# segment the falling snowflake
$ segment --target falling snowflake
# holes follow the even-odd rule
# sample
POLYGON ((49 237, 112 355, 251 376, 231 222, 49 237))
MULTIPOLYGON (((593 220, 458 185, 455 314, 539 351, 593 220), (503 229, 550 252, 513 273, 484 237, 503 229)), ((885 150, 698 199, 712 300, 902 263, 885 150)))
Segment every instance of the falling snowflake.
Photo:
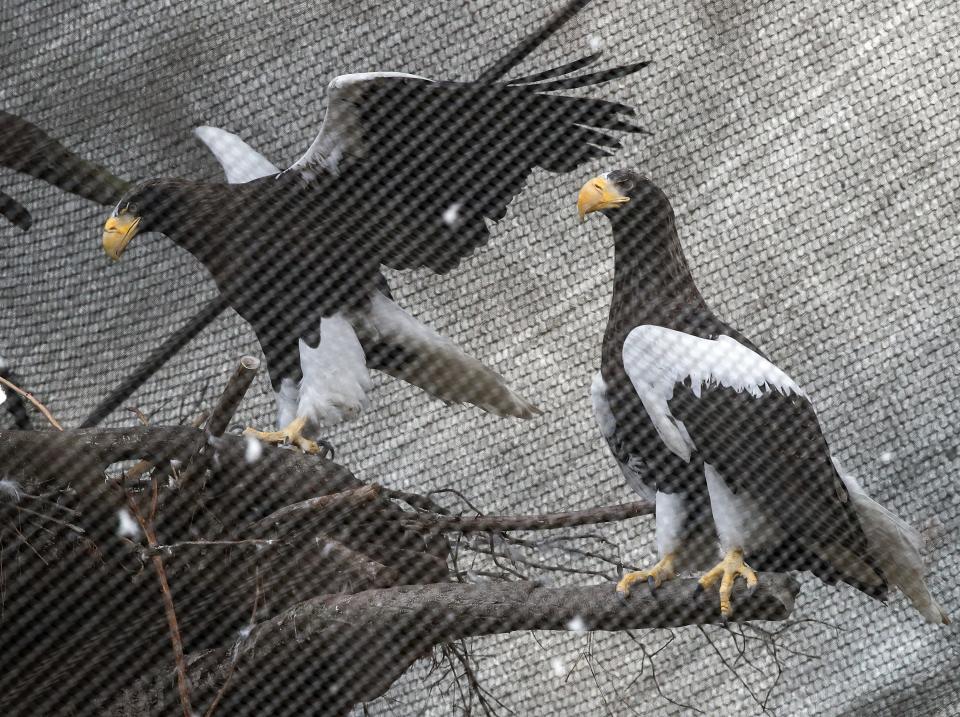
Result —
POLYGON ((452 204, 443 212, 442 217, 443 222, 449 226, 453 227, 458 223, 460 218, 461 204, 459 203, 452 204))
POLYGON ((256 463, 261 458, 263 451, 263 445, 255 436, 246 436, 245 459, 248 464, 256 463))
POLYGON ((0 387, 0 404, 4 403, 6 399, 7 394, 6 393, 3 389, 4 388, 0 387))
POLYGON ((550 662, 553 673, 558 677, 563 677, 566 672, 565 665, 561 657, 553 657, 550 662))
POLYGON ((603 49, 604 43, 602 39, 598 36, 594 35, 590 35, 588 39, 589 46, 591 51, 595 53, 603 49))
POLYGON ((884 451, 886 452, 881 453, 879 457, 880 461, 885 464, 888 464, 893 461, 894 457, 893 453, 889 451, 884 451))
POLYGON ((117 533, 118 537, 128 538, 132 540, 136 540, 140 538, 141 532, 139 525, 127 509, 120 509, 117 514, 119 522, 117 533))
POLYGON ((587 629, 586 623, 580 615, 577 615, 567 623, 567 630, 578 633, 585 633, 587 629))

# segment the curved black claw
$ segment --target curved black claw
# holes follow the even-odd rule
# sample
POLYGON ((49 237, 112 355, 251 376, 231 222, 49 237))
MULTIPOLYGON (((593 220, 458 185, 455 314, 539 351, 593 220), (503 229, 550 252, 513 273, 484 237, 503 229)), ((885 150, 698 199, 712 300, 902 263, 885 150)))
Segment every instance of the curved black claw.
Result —
POLYGON ((322 450, 319 456, 327 460, 333 460, 335 455, 335 450, 332 444, 324 439, 318 438, 316 442, 322 450))
POLYGON ((698 582, 696 587, 694 591, 694 596, 695 598, 702 594, 704 591, 703 585, 698 582))
POLYGON ((630 593, 618 590, 616 592, 617 598, 621 605, 626 606, 628 603, 629 594, 630 593))
POLYGON ((656 598, 657 592, 658 587, 655 579, 653 576, 649 576, 647 580, 651 595, 656 598))
POLYGON ((729 627, 729 617, 725 614, 721 612, 720 620, 722 625, 725 627, 729 627))

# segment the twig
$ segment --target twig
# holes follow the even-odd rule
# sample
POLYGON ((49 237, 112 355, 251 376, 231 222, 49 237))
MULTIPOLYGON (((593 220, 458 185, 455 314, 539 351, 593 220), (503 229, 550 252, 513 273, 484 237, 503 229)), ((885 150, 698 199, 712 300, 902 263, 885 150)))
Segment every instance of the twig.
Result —
POLYGON ((384 487, 382 490, 384 496, 391 499, 403 501, 415 509, 442 515, 448 515, 449 511, 428 497, 424 495, 384 487))
POLYGON ((376 484, 370 484, 353 489, 332 494, 319 496, 285 506, 256 522, 250 527, 255 530, 268 528, 291 519, 295 516, 350 506, 358 506, 369 502, 377 498, 380 493, 380 486, 376 484))
MULTIPOLYGON (((153 554, 150 559, 160 583, 163 604, 175 660, 179 697, 184 717, 193 717, 190 694, 189 681, 182 640, 173 598, 162 557, 158 554, 153 554)), ((155 550, 159 544, 152 519, 145 519, 136 500, 123 483, 116 483, 117 487, 121 490, 131 512, 137 521, 147 540, 149 549, 155 550)), ((153 490, 157 492, 157 482, 153 481, 153 490)), ((155 513, 152 506, 151 516, 155 513)))
POLYGON ((272 539, 243 539, 239 540, 199 540, 185 541, 169 544, 159 544, 143 551, 146 556, 171 554, 185 548, 196 548, 200 549, 212 547, 252 547, 260 549, 276 545, 279 541, 272 539))
POLYGON ((0 383, 6 386, 20 395, 33 404, 44 416, 53 427, 60 431, 64 430, 62 425, 56 420, 48 409, 37 399, 30 393, 22 389, 11 382, 7 378, 0 377, 0 383))
POLYGON ((459 517, 419 513, 404 522, 404 527, 412 529, 428 529, 436 531, 487 532, 518 530, 550 530, 617 521, 654 513, 654 505, 647 501, 636 501, 623 504, 570 512, 534 515, 459 517))
POLYGON ((85 534, 85 530, 77 525, 64 521, 44 513, 21 506, 17 506, 17 510, 42 518, 44 520, 60 525, 70 530, 79 534, 85 534))
MULTIPOLYGON (((204 715, 204 717, 212 717, 226 692, 231 682, 236 669, 236 657, 239 653, 239 650, 235 650, 228 672, 222 684, 210 705, 204 715)), ((255 568, 254 592, 255 590, 253 605, 249 622, 248 627, 241 635, 237 642, 237 647, 239 647, 239 643, 246 639, 252 629, 256 624, 257 611, 259 606, 260 588, 259 564, 255 568)))

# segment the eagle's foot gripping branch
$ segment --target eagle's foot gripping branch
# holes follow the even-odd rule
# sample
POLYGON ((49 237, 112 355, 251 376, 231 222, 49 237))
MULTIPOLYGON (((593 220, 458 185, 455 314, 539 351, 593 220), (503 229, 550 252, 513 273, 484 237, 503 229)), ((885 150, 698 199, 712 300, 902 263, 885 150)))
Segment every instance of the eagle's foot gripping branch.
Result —
POLYGON ((628 596, 632 584, 639 581, 647 581, 652 592, 661 586, 664 581, 669 580, 675 577, 674 565, 675 555, 668 552, 661 560, 648 570, 636 571, 626 573, 617 584, 617 593, 624 598, 628 596))
POLYGON ((710 588, 719 580, 720 582, 719 591, 721 615, 727 620, 732 616, 731 596, 736 577, 740 576, 745 579, 748 589, 751 593, 756 589, 758 582, 757 574, 745 563, 742 549, 737 548, 728 551, 722 561, 698 580, 697 593, 701 592, 710 588))
POLYGON ((326 453, 328 449, 303 435, 306 422, 306 417, 298 417, 292 421, 285 427, 278 431, 261 431, 248 427, 243 432, 245 436, 251 436, 265 443, 275 445, 293 445, 305 453, 312 454, 326 453))

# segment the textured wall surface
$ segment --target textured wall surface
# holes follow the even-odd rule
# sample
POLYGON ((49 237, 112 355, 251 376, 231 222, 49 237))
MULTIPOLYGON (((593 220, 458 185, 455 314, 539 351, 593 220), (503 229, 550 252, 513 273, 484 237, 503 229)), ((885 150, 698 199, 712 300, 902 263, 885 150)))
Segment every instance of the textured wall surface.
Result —
MULTIPOLYGON (((493 366, 547 413, 533 422, 503 421, 468 407, 448 409, 390 377, 377 376, 372 411, 329 435, 341 460, 361 477, 396 487, 458 488, 489 512, 537 512, 618 502, 631 497, 593 423, 588 399, 611 288, 612 249, 607 222, 576 222, 576 190, 591 175, 623 165, 639 166, 661 184, 674 201, 682 240, 704 295, 717 311, 761 346, 811 393, 835 454, 873 495, 925 531, 931 587, 950 612, 960 616, 960 527, 958 374, 960 151, 960 11, 953 0, 801 2, 598 0, 523 66, 534 71, 602 46, 610 63, 653 59, 651 69, 603 88, 603 95, 634 104, 653 136, 629 138, 617 159, 565 177, 537 173, 482 250, 447 277, 409 271, 390 275, 400 303, 493 366)), ((86 2, 4 0, 0 15, 0 106, 35 122, 73 149, 125 176, 217 177, 220 169, 190 134, 194 125, 213 124, 237 132, 281 167, 300 155, 321 123, 326 82, 340 72, 391 69, 450 79, 472 78, 553 9, 528 0, 448 2, 86 2)), ((213 295, 213 286, 196 260, 157 234, 138 242, 119 265, 106 261, 99 243, 104 210, 5 171, 0 182, 35 213, 30 234, 0 225, 0 349, 66 425, 78 422, 141 357, 213 295)), ((476 642, 484 684, 517 714, 686 714, 692 705, 708 714, 753 714, 777 675, 769 659, 756 670, 740 659, 741 683, 723 664, 737 658, 732 632, 681 630, 655 659, 661 695, 638 643, 624 634, 509 636, 476 642)), ((958 629, 927 626, 897 596, 886 608, 847 588, 829 589, 806 575, 795 618, 830 622, 797 624, 767 706, 777 714, 957 714, 958 629)), ((239 353, 259 351, 253 332, 231 311, 194 342, 130 401, 163 423, 191 414, 205 386, 217 392, 239 353)), ((452 695, 422 691, 418 667, 369 710, 374 714, 450 714, 452 695)), ((632 564, 646 563, 653 549, 651 521, 641 519, 602 529, 632 564)), ((273 403, 265 373, 240 411, 244 422, 272 423, 273 403)), ((634 636, 652 651, 671 637, 658 631, 634 636)), ((134 419, 119 410, 109 422, 125 426, 134 419)))

